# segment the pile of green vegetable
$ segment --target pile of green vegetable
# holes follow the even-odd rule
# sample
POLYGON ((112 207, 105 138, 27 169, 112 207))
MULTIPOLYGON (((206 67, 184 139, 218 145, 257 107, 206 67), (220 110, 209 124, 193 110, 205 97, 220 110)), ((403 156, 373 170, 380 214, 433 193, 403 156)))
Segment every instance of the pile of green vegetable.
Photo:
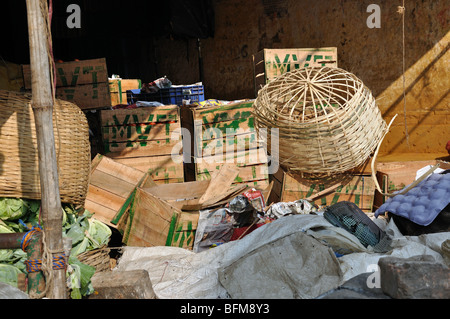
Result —
MULTIPOLYGON (((72 247, 68 261, 68 266, 66 271, 68 288, 70 289, 72 299, 79 299, 92 293, 93 289, 91 282, 91 278, 95 272, 95 268, 81 262, 76 258, 81 253, 102 247, 109 242, 111 235, 111 230, 108 226, 97 220, 91 218, 92 214, 88 210, 78 211, 70 204, 62 204, 63 212, 63 221, 62 226, 63 236, 71 238, 72 242, 72 247)), ((0 233, 27 232, 34 226, 41 225, 40 220, 40 201, 12 198, 0 198, 0 233)), ((18 283, 18 274, 27 272, 24 262, 27 258, 27 254, 21 249, 0 249, 0 281, 11 285, 17 287, 18 283)))

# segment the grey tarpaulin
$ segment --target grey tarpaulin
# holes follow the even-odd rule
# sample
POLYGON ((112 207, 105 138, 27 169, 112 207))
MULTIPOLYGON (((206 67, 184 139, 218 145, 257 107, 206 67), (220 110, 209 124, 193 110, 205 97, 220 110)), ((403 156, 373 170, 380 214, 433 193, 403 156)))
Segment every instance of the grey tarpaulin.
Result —
MULTIPOLYGON (((288 244, 291 239, 305 238, 295 234, 303 233, 316 239, 325 242, 336 251, 345 254, 337 259, 343 275, 341 284, 350 279, 362 273, 373 271, 372 266, 377 265, 379 259, 384 256, 407 257, 424 254, 431 255, 439 262, 444 262, 441 246, 444 241, 450 239, 450 232, 415 236, 403 236, 398 230, 392 220, 387 224, 382 225, 380 219, 373 221, 392 237, 392 251, 385 253, 376 253, 363 246, 356 237, 343 229, 332 225, 321 215, 296 215, 283 217, 271 223, 258 228, 240 240, 226 243, 215 248, 198 253, 176 247, 123 247, 123 254, 114 270, 124 270, 143 269, 148 271, 157 298, 184 298, 201 299, 230 298, 229 294, 219 280, 219 269, 226 269, 238 261, 273 245, 288 244)), ((335 278, 331 278, 328 291, 334 289, 335 278)), ((290 273, 296 269, 302 271, 301 267, 288 269, 290 273)), ((311 277, 311 283, 315 283, 317 278, 311 277)), ((281 280, 279 275, 272 273, 276 277, 281 280)), ((303 296, 298 294, 299 299, 303 296)))
MULTIPOLYGON (((158 298, 230 298, 229 294, 219 281, 218 270, 226 268, 241 258, 262 248, 297 240, 304 237, 298 234, 313 229, 332 229, 343 230, 333 226, 321 216, 313 215, 295 215, 281 218, 269 224, 260 227, 240 240, 226 243, 215 248, 196 253, 188 250, 175 247, 125 247, 124 252, 118 263, 117 270, 144 269, 148 271, 152 282, 153 288, 158 298)), ((329 273, 328 289, 325 284, 326 280, 322 281, 324 291, 334 288, 341 275, 337 273, 337 259, 336 264, 330 263, 333 268, 329 273)), ((336 233, 335 237, 342 237, 348 246, 352 246, 351 242, 359 243, 356 237, 348 233, 343 236, 336 233), (348 238, 353 236, 353 240, 348 238)), ((300 260, 297 266, 298 271, 302 269, 300 260)), ((329 251, 330 259, 335 258, 329 251)), ((335 244, 340 241, 336 238, 335 244)), ((297 297, 301 297, 300 292, 297 297)), ((365 249, 359 244, 360 248, 365 249)))
POLYGON ((227 267, 219 269, 219 279, 221 283, 233 299, 252 298, 250 299, 272 298, 293 299, 314 298, 327 291, 332 287, 337 287, 341 282, 342 276, 339 264, 332 250, 315 239, 302 232, 298 232, 282 237, 243 256, 227 267))

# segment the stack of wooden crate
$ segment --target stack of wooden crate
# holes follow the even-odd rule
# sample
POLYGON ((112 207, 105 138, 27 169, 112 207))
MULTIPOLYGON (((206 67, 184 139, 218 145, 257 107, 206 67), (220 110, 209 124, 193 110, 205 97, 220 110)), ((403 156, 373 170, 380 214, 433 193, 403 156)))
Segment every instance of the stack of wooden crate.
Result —
POLYGON ((148 173, 156 184, 180 182, 184 182, 181 130, 179 107, 175 105, 166 105, 157 107, 146 107, 131 109, 101 110, 102 135, 105 155, 120 163, 148 173))
MULTIPOLYGON (((64 62, 55 64, 56 82, 56 98, 68 101, 74 103, 83 110, 95 109, 107 107, 111 106, 111 99, 109 89, 107 67, 105 58, 78 61, 64 62)), ((31 90, 31 70, 29 65, 22 65, 24 81, 25 90, 31 90)))
POLYGON ((185 169, 185 181, 193 181, 210 179, 212 174, 219 169, 226 163, 236 165, 239 169, 239 173, 235 180, 234 184, 243 184, 264 190, 269 184, 267 156, 264 149, 259 142, 254 125, 253 106, 253 99, 229 104, 202 107, 186 106, 181 106, 182 125, 191 136, 183 138, 185 169))

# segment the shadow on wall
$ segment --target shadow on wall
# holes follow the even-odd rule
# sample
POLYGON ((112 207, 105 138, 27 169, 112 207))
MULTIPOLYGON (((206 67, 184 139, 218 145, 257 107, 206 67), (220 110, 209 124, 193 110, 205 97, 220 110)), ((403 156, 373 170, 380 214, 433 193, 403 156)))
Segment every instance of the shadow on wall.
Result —
POLYGON ((380 109, 384 118, 388 121, 397 113, 399 116, 385 140, 380 152, 384 154, 412 152, 433 153, 445 153, 445 146, 450 137, 450 101, 449 94, 450 90, 449 67, 450 32, 448 32, 436 45, 413 64, 405 73, 405 86, 403 90, 403 75, 398 78, 377 97, 380 109), (404 100, 405 93, 406 103, 404 100))

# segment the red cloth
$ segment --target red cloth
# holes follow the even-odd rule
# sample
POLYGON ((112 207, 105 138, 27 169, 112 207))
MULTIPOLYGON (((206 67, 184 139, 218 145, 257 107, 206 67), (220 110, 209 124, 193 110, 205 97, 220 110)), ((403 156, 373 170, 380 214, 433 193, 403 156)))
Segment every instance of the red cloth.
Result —
POLYGON ((449 140, 446 145, 446 149, 450 155, 450 140, 449 140))

